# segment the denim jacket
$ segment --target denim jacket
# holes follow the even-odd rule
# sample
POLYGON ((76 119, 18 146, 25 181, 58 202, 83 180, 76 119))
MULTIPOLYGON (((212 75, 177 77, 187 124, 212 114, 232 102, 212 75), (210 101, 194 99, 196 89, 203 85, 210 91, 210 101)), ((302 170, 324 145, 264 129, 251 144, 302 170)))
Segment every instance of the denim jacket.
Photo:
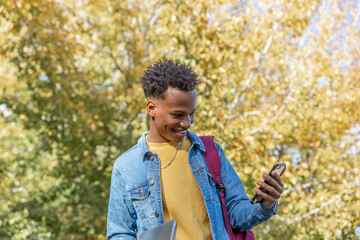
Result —
MULTIPOLYGON (((126 152, 119 156, 114 164, 111 181, 110 196, 108 209, 107 230, 107 235, 108 239, 135 239, 143 232, 158 225, 164 223, 164 217, 162 205, 162 198, 160 182, 160 163, 157 155, 152 153, 148 148, 145 141, 145 137, 147 133, 144 133, 138 141, 136 145, 126 152)), ((221 178, 222 182, 225 186, 225 198, 231 224, 233 228, 239 231, 247 230, 267 220, 277 212, 277 202, 271 207, 264 207, 261 203, 251 204, 241 181, 228 160, 220 146, 216 144, 220 158, 221 166, 221 178)), ((192 142, 189 152, 189 163, 195 178, 201 191, 209 217, 213 239, 220 240, 225 240, 229 239, 226 230, 223 218, 218 192, 207 167, 202 153, 205 149, 203 143, 195 134, 188 131, 187 133, 192 142)))

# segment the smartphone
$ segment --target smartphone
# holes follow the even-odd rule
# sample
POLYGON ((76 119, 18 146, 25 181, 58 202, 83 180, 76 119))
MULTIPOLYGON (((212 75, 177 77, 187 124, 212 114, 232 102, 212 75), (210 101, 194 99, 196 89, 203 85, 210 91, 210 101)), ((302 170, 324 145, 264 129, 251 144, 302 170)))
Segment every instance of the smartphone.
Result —
MULTIPOLYGON (((275 170, 276 173, 280 176, 282 176, 286 169, 286 164, 284 163, 275 163, 272 168, 269 172, 269 173, 267 174, 271 176, 271 172, 275 170)), ((253 204, 262 201, 263 199, 262 197, 256 194, 255 194, 253 198, 249 201, 253 204)), ((264 192, 267 193, 267 191, 261 187, 259 189, 264 192)), ((266 180, 263 182, 268 183, 266 180)))

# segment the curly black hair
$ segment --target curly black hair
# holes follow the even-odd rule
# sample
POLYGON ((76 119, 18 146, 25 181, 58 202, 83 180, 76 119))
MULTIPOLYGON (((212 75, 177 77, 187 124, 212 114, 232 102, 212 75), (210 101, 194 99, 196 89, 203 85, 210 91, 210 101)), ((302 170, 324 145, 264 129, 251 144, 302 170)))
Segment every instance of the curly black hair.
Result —
POLYGON ((164 99, 164 93, 169 87, 177 89, 184 91, 190 91, 194 90, 196 85, 200 82, 197 75, 195 73, 190 67, 185 64, 181 64, 179 60, 166 60, 159 60, 152 65, 147 68, 144 73, 141 79, 142 86, 146 97, 151 97, 164 99))

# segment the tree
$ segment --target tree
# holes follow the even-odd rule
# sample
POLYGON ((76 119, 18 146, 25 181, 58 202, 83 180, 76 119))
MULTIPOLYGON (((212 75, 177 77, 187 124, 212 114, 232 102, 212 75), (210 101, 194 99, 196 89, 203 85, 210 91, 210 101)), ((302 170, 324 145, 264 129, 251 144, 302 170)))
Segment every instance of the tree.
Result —
POLYGON ((145 102, 139 79, 144 69, 158 58, 177 58, 191 65, 204 82, 198 88, 199 107, 193 129, 200 134, 213 134, 238 172, 250 196, 257 180, 276 162, 287 162, 288 169, 284 177, 286 190, 280 201, 279 213, 270 221, 255 228, 257 239, 277 238, 300 239, 355 238, 355 228, 359 226, 359 185, 360 111, 359 50, 356 46, 359 41, 359 29, 354 20, 358 14, 355 1, 225 1, 122 1, 118 3, 111 1, 37 1, 18 0, 0 2, 0 61, 1 125, 3 130, 1 137, 1 195, 5 196, 0 209, 2 214, 0 237, 17 239, 82 238, 98 239, 105 238, 106 215, 111 171, 115 158, 134 144, 141 133, 147 129, 147 116, 144 110, 145 102))

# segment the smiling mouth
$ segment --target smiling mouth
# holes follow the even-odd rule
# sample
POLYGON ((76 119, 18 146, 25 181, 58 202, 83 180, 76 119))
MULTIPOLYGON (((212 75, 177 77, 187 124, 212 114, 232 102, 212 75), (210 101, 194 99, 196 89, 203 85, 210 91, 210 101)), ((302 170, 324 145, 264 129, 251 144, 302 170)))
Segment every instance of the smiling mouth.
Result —
POLYGON ((174 130, 175 132, 180 134, 184 134, 188 131, 186 130, 174 130))

